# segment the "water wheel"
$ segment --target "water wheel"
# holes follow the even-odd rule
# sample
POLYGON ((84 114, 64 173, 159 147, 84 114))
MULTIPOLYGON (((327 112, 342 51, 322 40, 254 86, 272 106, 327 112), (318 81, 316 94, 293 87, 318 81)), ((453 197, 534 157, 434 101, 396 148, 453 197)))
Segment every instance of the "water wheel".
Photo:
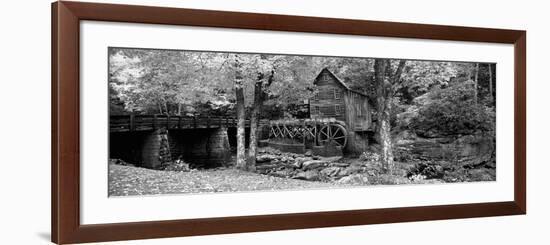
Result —
POLYGON ((347 131, 344 126, 343 126, 339 124, 329 124, 327 125, 323 125, 320 130, 319 129, 317 140, 318 138, 318 144, 322 146, 329 144, 333 144, 337 146, 344 148, 347 142, 347 131))

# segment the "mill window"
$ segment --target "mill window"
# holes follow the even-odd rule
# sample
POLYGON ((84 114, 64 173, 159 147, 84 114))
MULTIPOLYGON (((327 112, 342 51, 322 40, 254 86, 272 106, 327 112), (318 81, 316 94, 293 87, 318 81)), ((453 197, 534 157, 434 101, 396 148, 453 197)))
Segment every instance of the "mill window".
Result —
POLYGON ((334 88, 334 96, 336 100, 340 100, 342 96, 342 90, 337 88, 334 88))
POLYGON ((341 105, 335 105, 335 111, 337 115, 339 115, 343 114, 343 106, 341 105))

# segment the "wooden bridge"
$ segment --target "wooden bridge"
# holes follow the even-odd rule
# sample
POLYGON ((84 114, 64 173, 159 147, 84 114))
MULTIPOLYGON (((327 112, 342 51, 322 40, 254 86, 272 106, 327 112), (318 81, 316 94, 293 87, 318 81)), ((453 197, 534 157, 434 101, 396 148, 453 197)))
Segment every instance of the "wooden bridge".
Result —
MULTIPOLYGON (((231 117, 197 117, 181 116, 159 115, 112 115, 110 117, 109 124, 110 132, 146 131, 162 128, 169 129, 200 129, 217 128, 226 127, 224 128, 236 127, 238 119, 231 117)), ((260 121, 260 125, 267 125, 269 121, 265 120, 260 121)), ((245 120, 245 127, 250 127, 250 120, 245 120)))

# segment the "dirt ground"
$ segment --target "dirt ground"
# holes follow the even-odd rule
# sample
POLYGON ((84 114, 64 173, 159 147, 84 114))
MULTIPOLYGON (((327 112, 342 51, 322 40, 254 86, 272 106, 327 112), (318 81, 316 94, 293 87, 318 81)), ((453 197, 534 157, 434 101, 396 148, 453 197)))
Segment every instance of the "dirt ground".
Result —
POLYGON ((333 188, 342 185, 337 185, 332 183, 328 183, 281 178, 229 168, 222 168, 199 170, 193 170, 189 172, 181 172, 154 170, 137 167, 109 164, 109 196, 155 195, 160 194, 189 193, 203 193, 226 192, 247 191, 295 189, 310 188, 333 188))

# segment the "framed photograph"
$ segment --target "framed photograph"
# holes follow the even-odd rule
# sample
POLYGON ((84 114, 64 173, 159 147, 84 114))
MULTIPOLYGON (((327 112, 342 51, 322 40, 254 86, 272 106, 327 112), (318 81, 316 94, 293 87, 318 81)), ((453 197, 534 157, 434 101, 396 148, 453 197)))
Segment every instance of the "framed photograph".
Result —
POLYGON ((52 4, 52 240, 59 244, 356 225, 526 214, 525 125, 526 31, 295 16, 60 1, 52 4))

